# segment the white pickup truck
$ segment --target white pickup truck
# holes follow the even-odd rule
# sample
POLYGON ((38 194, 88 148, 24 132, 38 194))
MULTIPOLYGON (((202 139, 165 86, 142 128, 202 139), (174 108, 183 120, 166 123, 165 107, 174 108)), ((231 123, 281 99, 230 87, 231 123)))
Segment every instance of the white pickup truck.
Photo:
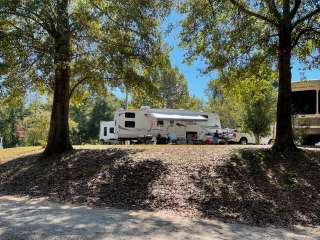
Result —
MULTIPOLYGON (((238 143, 243 145, 250 144, 256 144, 254 135, 252 133, 248 133, 242 132, 237 129, 232 129, 234 130, 228 129, 230 132, 228 136, 229 139, 228 142, 233 143, 238 143)), ((268 145, 273 144, 274 139, 273 128, 272 129, 271 134, 265 137, 260 137, 260 144, 264 145, 268 145)))
POLYGON ((254 134, 252 134, 241 132, 237 129, 226 129, 227 138, 229 143, 237 143, 242 145, 251 144, 255 144, 255 139, 253 135, 254 134))
POLYGON ((219 137, 218 143, 227 143, 225 142, 232 143, 236 143, 244 145, 249 144, 255 144, 255 140, 253 134, 245 133, 240 131, 236 129, 227 129, 218 128, 205 132, 205 134, 201 136, 201 140, 202 139, 204 143, 211 144, 214 142, 213 139, 214 134, 217 130, 219 137))

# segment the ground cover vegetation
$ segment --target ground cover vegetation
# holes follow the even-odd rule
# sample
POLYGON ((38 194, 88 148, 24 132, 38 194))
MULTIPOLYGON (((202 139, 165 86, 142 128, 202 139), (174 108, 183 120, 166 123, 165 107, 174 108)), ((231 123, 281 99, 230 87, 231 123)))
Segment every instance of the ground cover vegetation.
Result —
POLYGON ((299 153, 278 154, 271 151, 267 148, 232 146, 201 146, 157 145, 108 147, 104 146, 93 149, 82 147, 57 157, 45 158, 40 154, 25 156, 4 162, 0 166, 0 193, 7 194, 28 195, 34 197, 45 196, 52 200, 66 203, 83 204, 93 206, 132 209, 165 210, 188 216, 215 218, 227 221, 258 225, 272 224, 278 226, 290 226, 298 224, 316 226, 320 224, 320 202, 319 198, 320 186, 318 179, 320 170, 320 157, 319 151, 304 150, 299 153))

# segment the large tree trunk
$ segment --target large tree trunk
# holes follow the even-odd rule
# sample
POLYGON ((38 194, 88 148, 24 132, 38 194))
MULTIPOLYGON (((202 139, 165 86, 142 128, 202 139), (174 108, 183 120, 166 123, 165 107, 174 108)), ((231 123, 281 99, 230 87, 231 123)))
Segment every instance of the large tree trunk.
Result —
POLYGON ((255 139, 255 143, 258 145, 260 144, 260 135, 258 134, 254 134, 255 139))
POLYGON ((48 143, 45 150, 45 155, 52 155, 66 152, 72 149, 69 136, 69 126, 68 122, 69 118, 69 102, 70 80, 70 39, 69 22, 67 9, 68 5, 68 0, 62 0, 58 10, 58 14, 61 18, 60 24, 57 28, 57 30, 53 37, 54 37, 55 51, 54 55, 55 69, 54 94, 49 134, 48 139, 48 143))
POLYGON ((279 35, 278 58, 279 84, 278 96, 277 109, 277 116, 276 137, 275 142, 272 148, 274 150, 280 152, 296 151, 297 149, 295 145, 293 140, 293 136, 291 116, 291 28, 285 25, 280 27, 279 28, 279 35))

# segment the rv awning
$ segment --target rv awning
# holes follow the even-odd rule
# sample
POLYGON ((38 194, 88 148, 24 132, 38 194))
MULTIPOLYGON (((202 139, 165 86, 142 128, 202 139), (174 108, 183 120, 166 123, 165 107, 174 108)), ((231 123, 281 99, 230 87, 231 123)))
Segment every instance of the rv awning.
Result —
POLYGON ((192 120, 203 121, 208 119, 200 115, 192 115, 176 114, 158 113, 151 113, 151 117, 152 116, 158 119, 169 120, 192 120))

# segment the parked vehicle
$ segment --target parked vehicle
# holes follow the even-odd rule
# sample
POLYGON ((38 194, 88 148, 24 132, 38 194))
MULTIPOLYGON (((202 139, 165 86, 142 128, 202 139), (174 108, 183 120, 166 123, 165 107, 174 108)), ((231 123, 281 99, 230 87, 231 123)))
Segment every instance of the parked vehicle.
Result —
POLYGON ((4 138, 0 137, 0 149, 3 149, 3 139, 4 138))
POLYGON ((128 110, 120 109, 115 112, 114 117, 114 121, 100 121, 100 140, 103 142, 116 142, 133 141, 147 143, 154 141, 155 138, 162 139, 166 138, 169 142, 169 137, 173 132, 175 136, 175 142, 180 143, 195 143, 203 140, 203 136, 210 131, 221 128, 220 120, 218 115, 214 113, 196 112, 180 109, 153 109, 149 107, 141 107, 140 109, 134 110, 128 110))
POLYGON ((292 102, 294 119, 293 124, 295 129, 303 131, 303 140, 304 144, 313 145, 320 141, 320 80, 308 80, 310 81, 292 82, 292 102))
POLYGON ((242 132, 237 129, 226 129, 225 132, 226 138, 228 143, 237 143, 242 145, 251 144, 255 144, 255 139, 253 135, 254 134, 246 133, 242 132))

